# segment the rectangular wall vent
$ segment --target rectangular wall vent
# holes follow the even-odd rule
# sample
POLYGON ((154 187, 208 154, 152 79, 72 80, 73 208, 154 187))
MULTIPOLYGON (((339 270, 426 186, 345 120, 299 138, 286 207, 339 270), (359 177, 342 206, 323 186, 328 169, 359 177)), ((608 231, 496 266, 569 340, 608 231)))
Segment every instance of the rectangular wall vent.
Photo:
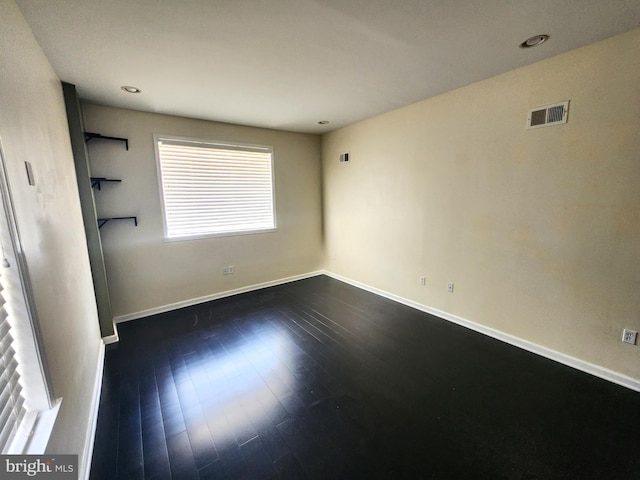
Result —
POLYGON ((567 123, 567 120, 569 101, 565 101, 557 104, 549 105, 528 110, 527 129, 531 129, 555 125, 567 123))
POLYGON ((344 152, 346 153, 341 153, 339 156, 339 161, 342 162, 349 162, 349 152, 344 152))

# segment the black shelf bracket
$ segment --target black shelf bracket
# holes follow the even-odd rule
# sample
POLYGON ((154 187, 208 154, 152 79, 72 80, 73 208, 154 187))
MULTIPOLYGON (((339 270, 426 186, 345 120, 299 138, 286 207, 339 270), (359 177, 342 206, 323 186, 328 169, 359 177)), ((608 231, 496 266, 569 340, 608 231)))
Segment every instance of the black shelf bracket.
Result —
POLYGON ((96 188, 96 186, 98 190, 101 190, 102 183, 105 182, 120 182, 123 180, 117 179, 111 179, 103 177, 91 177, 91 184, 92 188, 96 188))
POLYGON ((120 141, 125 143, 126 150, 129 150, 128 143, 128 139, 126 138, 108 136, 104 136, 98 133, 88 132, 84 132, 84 137, 86 143, 94 139, 111 140, 116 141, 120 141))
POLYGON ((135 226, 138 226, 137 216, 128 216, 124 217, 120 217, 98 218, 97 221, 99 230, 101 228, 107 223, 112 220, 133 220, 135 226))

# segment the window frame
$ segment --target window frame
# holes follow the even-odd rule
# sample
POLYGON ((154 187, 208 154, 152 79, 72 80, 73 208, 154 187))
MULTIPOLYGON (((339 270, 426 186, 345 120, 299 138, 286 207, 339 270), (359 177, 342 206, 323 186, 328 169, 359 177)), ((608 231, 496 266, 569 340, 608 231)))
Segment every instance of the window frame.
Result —
POLYGON ((43 340, 35 305, 27 264, 16 217, 1 139, 0 140, 0 237, 3 245, 2 253, 8 264, 2 266, 7 272, 5 296, 5 307, 18 366, 19 382, 22 387, 21 396, 24 400, 25 414, 10 441, 1 453, 5 454, 43 454, 49 439, 62 402, 62 398, 56 399, 43 345, 43 340))
POLYGON ((276 199, 275 158, 273 146, 254 144, 244 142, 224 141, 182 136, 167 134, 154 134, 153 137, 159 193, 161 205, 163 226, 163 241, 168 242, 183 241, 232 236, 272 233, 278 231, 276 199), (264 228, 192 234, 170 235, 169 230, 163 179, 159 143, 162 139, 169 142, 209 146, 222 149, 227 148, 237 150, 255 151, 260 150, 267 151, 270 155, 271 195, 271 203, 272 227, 264 228))

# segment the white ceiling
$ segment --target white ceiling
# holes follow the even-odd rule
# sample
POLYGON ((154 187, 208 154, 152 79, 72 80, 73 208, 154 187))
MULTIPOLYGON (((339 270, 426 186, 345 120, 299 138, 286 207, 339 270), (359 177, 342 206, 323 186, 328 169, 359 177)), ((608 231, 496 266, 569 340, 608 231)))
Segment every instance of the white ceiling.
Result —
POLYGON ((60 79, 75 84, 82 99, 96 103, 132 109, 301 132, 321 133, 571 50, 640 26, 640 0, 189 0, 16 0, 60 79), (550 34, 550 41, 533 49, 518 49, 520 42, 535 34, 550 34), (132 84, 143 90, 139 95, 126 94, 119 87, 132 84), (319 120, 330 120, 330 125, 317 125, 319 120))

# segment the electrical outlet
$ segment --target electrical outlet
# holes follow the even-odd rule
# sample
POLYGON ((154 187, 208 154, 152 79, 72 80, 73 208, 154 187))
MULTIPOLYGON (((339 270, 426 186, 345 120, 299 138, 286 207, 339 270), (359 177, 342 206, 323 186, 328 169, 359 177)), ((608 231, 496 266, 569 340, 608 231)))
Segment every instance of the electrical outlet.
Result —
POLYGON ((223 275, 235 274, 234 273, 234 266, 226 266, 222 268, 223 275))
POLYGON ((422 285, 426 285, 426 276, 420 276, 419 279, 419 284, 422 285))
POLYGON ((454 283, 448 283, 448 293, 453 293, 454 291, 454 283))
POLYGON ((635 345, 636 343, 638 332, 626 329, 623 330, 622 340, 623 342, 635 345))

